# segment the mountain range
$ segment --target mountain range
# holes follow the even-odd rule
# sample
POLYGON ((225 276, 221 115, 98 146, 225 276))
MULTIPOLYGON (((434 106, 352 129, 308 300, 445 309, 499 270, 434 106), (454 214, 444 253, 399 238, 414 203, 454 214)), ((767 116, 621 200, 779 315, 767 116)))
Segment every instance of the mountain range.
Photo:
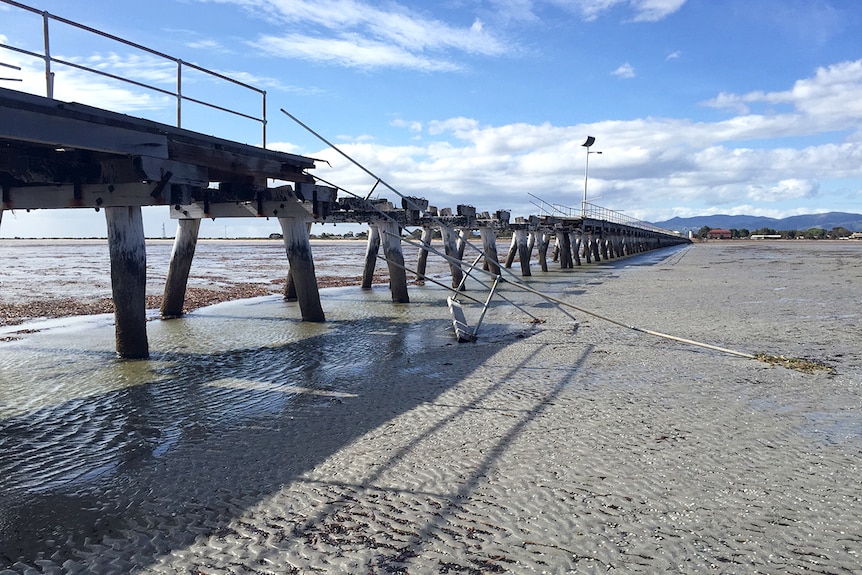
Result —
POLYGON ((652 222, 657 226, 669 230, 680 231, 691 230, 696 231, 705 225, 711 228, 732 229, 746 229, 752 231, 764 228, 769 228, 777 231, 784 230, 807 230, 811 228, 821 228, 828 231, 840 226, 854 232, 862 230, 862 214, 839 212, 828 212, 819 214, 799 215, 781 219, 757 216, 737 215, 725 215, 721 214, 683 218, 677 217, 662 222, 652 222))

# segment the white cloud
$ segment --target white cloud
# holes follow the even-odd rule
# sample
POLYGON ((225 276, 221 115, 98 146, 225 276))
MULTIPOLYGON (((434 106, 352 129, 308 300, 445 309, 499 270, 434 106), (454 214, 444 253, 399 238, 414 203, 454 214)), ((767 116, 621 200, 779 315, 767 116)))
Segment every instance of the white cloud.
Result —
POLYGON ((772 106, 790 106, 800 113, 810 117, 817 117, 818 121, 831 120, 830 124, 836 122, 843 123, 846 117, 862 118, 862 98, 858 97, 862 89, 862 59, 840 63, 817 69, 814 76, 796 81, 791 89, 784 91, 772 92, 754 91, 744 94, 721 93, 714 98, 704 103, 704 105, 721 109, 730 109, 740 113, 748 113, 751 106, 761 104, 772 106))
MULTIPOLYGON (((548 0, 548 3, 554 5, 578 12, 588 21, 593 21, 609 10, 619 6, 628 8, 633 14, 629 19, 636 22, 653 22, 662 20, 676 12, 685 4, 686 0, 548 0)), ((537 1, 535 5, 541 3, 537 1)))
POLYGON ((634 68, 629 63, 625 63, 612 72, 612 74, 620 78, 627 79, 633 78, 636 76, 634 68))
POLYGON ((425 71, 453 71, 463 67, 457 61, 461 55, 497 56, 510 51, 506 43, 487 30, 481 21, 475 20, 468 26, 454 26, 406 8, 396 3, 380 4, 354 0, 200 0, 236 4, 260 15, 264 15, 281 28, 288 24, 290 31, 283 34, 265 34, 251 44, 275 56, 294 57, 350 67, 370 68, 379 67, 396 67, 417 69, 425 71), (302 32, 294 32, 301 27, 302 32))
MULTIPOLYGON (((862 138, 836 143, 797 146, 781 145, 782 139, 815 136, 840 126, 847 130, 860 129, 862 116, 851 103, 837 110, 807 100, 829 97, 842 102, 860 92, 862 79, 854 80, 855 63, 843 63, 821 70, 776 97, 762 94, 755 100, 790 100, 805 113, 741 114, 715 123, 668 118, 649 118, 568 126, 522 124, 484 125, 472 118, 458 117, 427 122, 427 135, 434 139, 423 145, 389 147, 371 143, 346 144, 351 155, 408 194, 426 197, 437 206, 455 206, 467 194, 472 204, 483 210, 506 208, 521 216, 535 212, 526 190, 551 203, 576 206, 582 197, 585 158, 582 143, 587 133, 597 137, 595 148, 604 154, 590 158, 590 196, 603 196, 599 203, 645 219, 656 221, 681 214, 686 208, 694 213, 713 211, 785 216, 795 211, 812 212, 823 207, 824 186, 842 187, 849 203, 862 192, 862 138)), ((368 176, 332 155, 333 168, 318 169, 322 176, 349 188, 368 189, 368 176)), ((315 150, 310 155, 320 158, 328 152, 315 150)))
POLYGON ((678 59, 682 56, 682 52, 678 50, 677 50, 670 53, 666 56, 666 60, 671 60, 678 59))
POLYGON ((653 22, 661 20, 676 12, 685 4, 686 0, 631 0, 630 3, 635 12, 634 20, 642 22, 653 22))
POLYGON ((457 64, 413 54, 396 46, 354 36, 337 39, 318 38, 298 35, 264 36, 253 42, 253 46, 271 55, 281 57, 289 53, 293 57, 314 61, 327 62, 348 67, 369 68, 411 68, 426 71, 453 71, 460 68, 457 64))
POLYGON ((417 133, 421 132, 423 128, 423 123, 416 121, 408 121, 400 118, 396 118, 389 123, 394 127, 401 128, 405 128, 412 132, 417 133))

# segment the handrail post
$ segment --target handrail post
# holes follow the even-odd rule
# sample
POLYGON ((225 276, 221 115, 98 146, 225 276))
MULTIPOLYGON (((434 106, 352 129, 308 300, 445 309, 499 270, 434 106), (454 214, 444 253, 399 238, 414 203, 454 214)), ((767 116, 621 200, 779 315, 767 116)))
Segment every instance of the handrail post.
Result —
POLYGON ((46 86, 46 95, 49 99, 53 99, 54 90, 53 89, 53 73, 51 69, 50 41, 49 38, 49 24, 50 14, 46 11, 42 11, 43 25, 43 34, 44 50, 45 54, 44 58, 45 62, 46 86))
POLYGON ((267 146, 267 119, 266 112, 267 108, 266 95, 266 91, 262 91, 262 146, 265 150, 267 146))
POLYGON ((176 59, 177 67, 177 87, 176 91, 177 105, 177 126, 178 128, 182 127, 181 123, 182 109, 182 65, 183 63, 181 59, 176 59))

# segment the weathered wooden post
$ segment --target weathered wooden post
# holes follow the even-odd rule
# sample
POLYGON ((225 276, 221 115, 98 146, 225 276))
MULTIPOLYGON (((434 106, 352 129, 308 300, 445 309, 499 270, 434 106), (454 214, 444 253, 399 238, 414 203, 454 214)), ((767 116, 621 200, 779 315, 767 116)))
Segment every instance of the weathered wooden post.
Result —
POLYGON ((409 303, 409 297, 407 287, 406 271, 401 242, 401 231, 399 225, 392 221, 386 221, 379 224, 380 233, 385 257, 388 265, 390 289, 393 303, 409 303))
POLYGON ((525 277, 531 276, 530 263, 530 253, 528 243, 528 231, 525 229, 515 229, 515 236, 517 240, 519 259, 521 270, 521 275, 525 277))
POLYGON ((295 286, 297 299, 300 309, 302 320, 312 322, 325 322, 325 316, 321 305, 307 225, 305 219, 290 217, 288 218, 277 218, 282 229, 284 242, 290 268, 290 272, 295 286))
POLYGON ((469 230, 468 230, 462 228, 458 230, 457 249, 458 247, 458 259, 463 260, 464 255, 467 243, 469 240, 469 230))
POLYGON ((561 269, 568 269, 573 267, 572 260, 572 253, 569 233, 563 230, 558 230, 556 233, 556 242, 559 247, 559 260, 561 269))
MULTIPOLYGON (((296 283, 290 269, 288 271, 283 292, 283 299, 288 302, 296 302, 298 299, 296 291, 296 283)), ((312 226, 312 222, 308 221, 307 224, 307 230, 310 236, 312 226)))
POLYGON ((569 259, 570 261, 574 260, 574 265, 581 266, 582 264, 580 254, 582 242, 582 236, 580 232, 574 230, 568 234, 568 245, 570 249, 569 259))
POLYGON ((513 230, 511 243, 509 248, 504 266, 507 269, 511 268, 516 254, 518 249, 517 239, 517 235, 513 230))
POLYGON ((433 236, 433 228, 429 226, 422 227, 421 241, 422 245, 418 253, 416 273, 418 277, 423 280, 425 276, 427 268, 427 261, 429 250, 433 236))
POLYGON ((169 319, 180 317, 183 313, 183 308, 191 266, 196 247, 201 221, 200 219, 179 219, 175 240, 171 254, 160 312, 160 318, 169 319))
POLYGON ((584 231, 581 236, 580 246, 582 251, 582 255, 586 262, 588 264, 592 263, 592 249, 591 245, 592 239, 592 232, 584 231))
POLYGON ((491 274, 500 275, 501 271, 498 256, 496 241, 496 231, 491 227, 481 227, 480 233, 483 244, 483 251, 485 255, 485 262, 487 265, 487 269, 491 274))
POLYGON ((594 232, 591 237, 590 246, 592 250, 593 256, 596 263, 603 261, 600 254, 601 232, 597 233, 594 232))
POLYGON ((106 207, 105 212, 111 269, 112 292, 115 311, 115 325, 116 349, 119 356, 126 359, 139 359, 148 357, 148 343, 146 329, 146 252, 141 206, 132 207, 106 207))
POLYGON ((380 246, 380 230, 378 225, 369 223, 368 239, 361 287, 364 289, 371 289, 373 283, 374 271, 376 264, 380 246))
POLYGON ((536 232, 538 239, 538 256, 540 267, 543 272, 547 272, 548 270, 547 253, 550 241, 550 234, 543 232, 536 232))
POLYGON ((457 237, 454 231, 447 226, 441 226, 441 233, 443 241, 445 255, 452 259, 448 260, 452 277, 452 288, 459 288, 463 279, 463 271, 459 263, 451 260, 453 259, 458 260, 457 256, 458 252, 457 247, 457 237))

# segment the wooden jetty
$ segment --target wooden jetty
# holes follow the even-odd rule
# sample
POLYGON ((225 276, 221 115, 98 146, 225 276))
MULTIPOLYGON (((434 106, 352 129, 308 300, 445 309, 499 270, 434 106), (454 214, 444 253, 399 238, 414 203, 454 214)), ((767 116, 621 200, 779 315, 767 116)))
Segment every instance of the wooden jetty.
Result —
POLYGON ((282 229, 289 269, 284 298, 298 302, 303 321, 324 322, 309 238, 311 222, 362 223, 370 226, 362 287, 370 288, 381 244, 389 270, 391 297, 396 303, 409 303, 405 264, 401 245, 405 228, 419 229, 421 251, 415 273, 423 278, 434 232, 441 234, 455 293, 464 289, 465 268, 460 264, 471 237, 477 230, 483 242, 479 257, 490 274, 497 277, 518 258, 521 276, 531 276, 530 260, 536 247, 541 270, 547 270, 549 245, 554 242, 552 258, 566 268, 684 242, 688 239, 585 202, 580 217, 544 215, 513 219, 507 210, 479 213, 470 205, 438 209, 421 198, 402 196, 399 207, 384 199, 339 197, 339 189, 330 184, 324 185, 310 173, 316 163, 310 158, 266 149, 266 92, 199 66, 12 0, 0 0, 2 4, 38 15, 43 19, 42 53, 0 42, 0 48, 45 62, 46 97, 0 88, 0 223, 3 210, 77 208, 105 210, 115 316, 117 353, 124 358, 145 358, 148 354, 145 299, 146 259, 142 206, 163 205, 178 222, 160 313, 164 320, 180 316, 202 218, 247 217, 276 218, 282 229), (176 64, 176 89, 172 90, 51 56, 49 31, 54 24, 72 27, 176 64), (176 99, 177 127, 53 98, 54 66, 70 67, 176 99), (261 123, 263 147, 250 146, 180 128, 184 101, 261 123), (186 68, 261 96, 262 113, 257 117, 188 96, 181 90, 183 73, 186 68), (497 237, 510 232, 513 240, 504 264, 498 262, 497 237))
POLYGON ((421 230, 421 249, 416 271, 422 277, 432 235, 438 229, 443 239, 444 255, 450 263, 453 288, 464 289, 462 261, 469 238, 477 231, 481 237, 485 268, 496 274, 518 259, 521 276, 530 276, 532 253, 537 247, 539 268, 548 270, 548 251, 553 241, 552 257, 563 269, 689 241, 678 234, 588 217, 531 216, 512 220, 508 211, 477 213, 474 207, 460 204, 455 211, 433 207, 423 198, 403 197, 399 207, 386 200, 338 196, 338 188, 314 183, 314 159, 242 144, 88 106, 0 89, 0 184, 3 210, 77 208, 105 210, 116 321, 116 351, 122 358, 142 358, 148 355, 145 294, 146 256, 141 206, 163 205, 178 222, 160 313, 165 320, 181 315, 201 218, 267 217, 277 219, 282 231, 290 270, 286 295, 298 302, 303 321, 324 321, 309 238, 311 222, 366 223, 369 231, 363 287, 369 287, 381 244, 388 267, 393 302, 409 303, 405 264, 401 245, 405 228, 421 230), (511 232, 513 241, 504 263, 497 260, 497 237, 511 232), (290 183, 267 187, 271 180, 290 183))

